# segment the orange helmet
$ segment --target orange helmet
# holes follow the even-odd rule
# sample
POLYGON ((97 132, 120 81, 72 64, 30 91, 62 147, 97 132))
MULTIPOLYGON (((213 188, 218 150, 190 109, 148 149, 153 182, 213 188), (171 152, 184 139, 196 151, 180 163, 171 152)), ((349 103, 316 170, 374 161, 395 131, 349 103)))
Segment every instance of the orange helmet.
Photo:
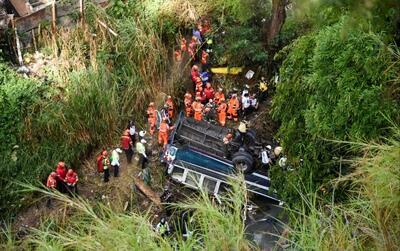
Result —
POLYGON ((65 167, 65 163, 63 161, 59 161, 61 162, 58 162, 57 166, 64 167, 65 167))
POLYGON ((192 95, 188 92, 183 96, 186 98, 191 98, 192 95))
POLYGON ((201 99, 201 97, 200 96, 196 96, 196 101, 200 101, 201 99))
POLYGON ((58 175, 57 174, 56 172, 51 172, 50 176, 54 178, 58 175))
POLYGON ((155 105, 154 102, 150 102, 149 105, 149 107, 153 107, 155 105))
POLYGON ((222 98, 218 101, 222 102, 225 102, 225 98, 222 98))

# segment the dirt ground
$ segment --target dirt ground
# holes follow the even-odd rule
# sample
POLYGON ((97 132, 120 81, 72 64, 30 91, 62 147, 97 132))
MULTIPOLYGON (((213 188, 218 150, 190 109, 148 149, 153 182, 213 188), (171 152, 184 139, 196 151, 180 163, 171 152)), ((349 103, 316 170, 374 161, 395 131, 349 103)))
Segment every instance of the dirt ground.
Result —
MULTIPOLYGON (((153 203, 135 187, 133 177, 138 176, 141 170, 138 166, 138 156, 135 154, 131 164, 128 165, 125 154, 120 154, 121 162, 119 177, 114 177, 112 168, 110 171, 110 181, 104 184, 103 175, 97 172, 96 156, 84 161, 79 169, 78 174, 79 179, 78 186, 78 192, 80 196, 93 203, 101 201, 117 211, 122 211, 134 209, 145 211, 151 207, 155 214, 157 214, 157 207, 152 206, 153 203)), ((68 206, 63 202, 53 200, 51 209, 46 206, 47 198, 41 197, 19 213, 13 225, 13 229, 17 236, 22 237, 28 234, 30 228, 37 228, 42 221, 50 218, 65 222, 69 212, 68 206)), ((161 195, 163 184, 163 170, 158 161, 158 147, 153 148, 152 144, 153 140, 149 139, 149 149, 154 149, 149 164, 152 175, 152 188, 161 195)))

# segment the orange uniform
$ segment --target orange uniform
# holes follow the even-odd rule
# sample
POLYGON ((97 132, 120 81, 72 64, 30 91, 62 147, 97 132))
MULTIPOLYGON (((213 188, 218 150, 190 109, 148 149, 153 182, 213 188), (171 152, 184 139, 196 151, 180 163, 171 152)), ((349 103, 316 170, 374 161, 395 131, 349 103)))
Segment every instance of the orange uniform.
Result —
POLYGON ((168 133, 170 129, 170 128, 166 121, 164 121, 160 123, 158 138, 159 144, 162 144, 163 146, 167 145, 168 141, 168 133))
POLYGON ((184 101, 185 109, 185 113, 187 117, 190 117, 191 116, 193 111, 192 108, 192 94, 191 94, 187 92, 185 95, 184 101))
POLYGON ((227 106, 224 100, 220 103, 220 104, 217 109, 218 115, 218 120, 221 126, 225 126, 226 120, 226 112, 227 106))
POLYGON ((175 58, 176 62, 177 60, 178 62, 182 60, 181 51, 180 50, 176 50, 174 53, 175 58))
POLYGON ((215 92, 214 96, 214 100, 219 106, 221 99, 225 99, 225 96, 223 92, 221 91, 217 91, 218 92, 215 92))
POLYGON ((227 114, 228 112, 228 119, 232 119, 232 117, 234 121, 237 121, 238 119, 238 114, 237 110, 239 109, 240 105, 238 99, 237 100, 236 96, 234 96, 229 100, 227 114))
POLYGON ((195 56, 197 49, 197 41, 196 37, 193 36, 191 41, 189 45, 188 52, 192 59, 193 60, 195 60, 195 56))
POLYGON ((193 101, 192 107, 194 111, 194 119, 198 121, 201 121, 202 119, 203 113, 203 109, 204 105, 200 102, 199 103, 198 99, 198 97, 194 103, 193 101))
POLYGON ((165 105, 168 106, 168 115, 170 119, 172 119, 174 114, 174 104, 172 100, 172 97, 170 96, 168 96, 166 101, 165 105))
POLYGON ((153 135, 156 128, 156 124, 157 112, 154 107, 154 105, 152 105, 148 107, 147 112, 149 127, 150 134, 153 135))
POLYGON ((201 61, 202 64, 205 65, 206 65, 208 60, 209 54, 204 50, 202 50, 201 61))
POLYGON ((186 39, 183 37, 182 36, 181 43, 181 51, 183 52, 187 50, 187 44, 186 46, 187 42, 186 39))

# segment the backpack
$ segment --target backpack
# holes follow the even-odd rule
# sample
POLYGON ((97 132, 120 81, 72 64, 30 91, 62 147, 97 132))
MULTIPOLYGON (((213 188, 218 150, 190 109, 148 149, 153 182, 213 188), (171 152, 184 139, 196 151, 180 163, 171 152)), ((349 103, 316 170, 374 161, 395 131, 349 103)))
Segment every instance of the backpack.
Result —
POLYGON ((99 155, 98 156, 96 160, 97 160, 97 170, 99 173, 103 173, 104 171, 103 163, 102 161, 103 159, 101 154, 99 155))

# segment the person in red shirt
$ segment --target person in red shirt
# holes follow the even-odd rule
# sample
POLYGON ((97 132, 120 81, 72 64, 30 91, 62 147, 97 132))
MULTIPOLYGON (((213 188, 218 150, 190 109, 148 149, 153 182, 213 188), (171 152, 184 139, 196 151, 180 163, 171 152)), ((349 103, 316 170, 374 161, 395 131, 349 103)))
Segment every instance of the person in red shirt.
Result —
POLYGON ((194 83, 196 82, 196 79, 200 77, 200 74, 199 69, 197 65, 193 65, 191 71, 191 78, 194 83))
POLYGON ((57 183, 57 188, 60 192, 64 193, 66 189, 65 183, 64 181, 67 173, 67 169, 64 161, 59 161, 56 168, 56 178, 58 182, 57 183))
POLYGON ((133 144, 130 136, 129 135, 129 130, 125 130, 122 136, 121 137, 121 147, 124 151, 125 152, 128 164, 130 164, 132 161, 133 151, 132 146, 133 148, 133 144))
POLYGON ((214 89, 212 88, 210 83, 207 83, 206 86, 205 90, 204 88, 204 93, 206 97, 207 100, 213 99, 214 97, 214 89))
MULTIPOLYGON (((46 185, 47 189, 48 188, 52 191, 54 191, 57 187, 57 173, 52 171, 48 177, 46 185)), ((47 207, 50 208, 51 206, 51 197, 49 197, 47 201, 47 207)))
POLYGON ((65 180, 68 190, 68 191, 71 195, 73 193, 77 193, 77 186, 78 178, 77 173, 72 170, 74 169, 68 169, 68 171, 66 175, 65 180))
POLYGON ((157 111, 155 108, 155 104, 154 102, 150 102, 148 107, 147 112, 149 127, 150 135, 153 135, 155 130, 156 130, 157 111))

